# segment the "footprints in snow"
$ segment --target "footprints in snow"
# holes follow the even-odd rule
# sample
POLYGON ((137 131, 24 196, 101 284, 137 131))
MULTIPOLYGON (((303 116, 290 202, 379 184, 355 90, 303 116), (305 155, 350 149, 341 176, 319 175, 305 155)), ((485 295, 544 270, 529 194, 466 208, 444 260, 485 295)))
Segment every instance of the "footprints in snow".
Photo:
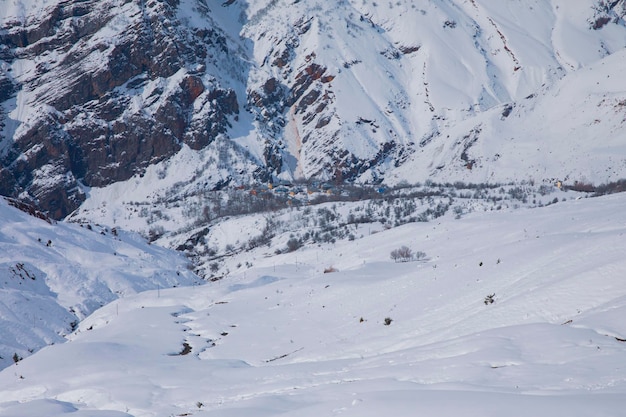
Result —
MULTIPOLYGON (((218 345, 222 338, 229 335, 229 331, 212 332, 206 329, 210 323, 203 323, 209 315, 208 313, 203 316, 194 310, 189 308, 185 308, 170 314, 176 319, 174 323, 183 325, 183 331, 186 335, 180 351, 176 353, 170 353, 169 356, 186 356, 193 352, 195 356, 201 359, 200 355, 209 349, 218 345)), ((220 305, 227 304, 227 301, 221 301, 213 304, 209 307, 220 305)), ((238 325, 232 324, 228 328, 236 328, 238 325)))

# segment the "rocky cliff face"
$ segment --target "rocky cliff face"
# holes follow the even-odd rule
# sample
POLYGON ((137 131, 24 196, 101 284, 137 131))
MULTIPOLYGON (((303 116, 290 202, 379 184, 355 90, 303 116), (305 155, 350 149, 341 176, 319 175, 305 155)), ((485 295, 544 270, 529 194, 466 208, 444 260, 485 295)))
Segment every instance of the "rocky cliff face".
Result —
MULTIPOLYGON (((512 176, 528 177, 529 162, 513 174, 503 168, 520 155, 506 151, 502 137, 510 138, 519 150, 533 147, 523 143, 528 138, 545 143, 539 129, 519 135, 514 120, 530 115, 543 94, 563 78, 624 49, 626 43, 625 0, 570 2, 559 0, 538 0, 531 4, 507 4, 493 0, 462 2, 457 0, 382 3, 347 0, 331 3, 322 1, 230 0, 219 4, 202 0, 19 0, 0 16, 0 193, 29 200, 59 219, 80 206, 89 187, 100 187, 143 174, 147 166, 166 160, 185 147, 197 150, 215 147, 215 157, 196 169, 193 177, 209 188, 256 180, 316 178, 336 182, 364 182, 424 180, 430 177, 476 181, 508 179, 512 176)), ((547 161, 536 175, 549 176, 556 161, 547 161)), ((602 119, 599 123, 614 128, 615 121, 602 119)))
POLYGON ((4 73, 0 83, 0 99, 5 103, 3 116, 4 134, 0 192, 9 195, 27 195, 56 218, 63 217, 78 206, 85 197, 79 184, 96 187, 127 179, 151 164, 173 155, 185 144, 195 149, 203 148, 218 135, 225 132, 239 112, 237 96, 232 89, 221 87, 206 70, 207 56, 230 55, 222 34, 218 30, 186 28, 177 17, 178 2, 86 1, 65 1, 48 8, 43 16, 26 16, 25 21, 7 21, 1 36, 4 73), (14 77, 15 68, 28 64, 28 69, 14 77), (9 112, 21 119, 17 121, 7 120, 9 112))

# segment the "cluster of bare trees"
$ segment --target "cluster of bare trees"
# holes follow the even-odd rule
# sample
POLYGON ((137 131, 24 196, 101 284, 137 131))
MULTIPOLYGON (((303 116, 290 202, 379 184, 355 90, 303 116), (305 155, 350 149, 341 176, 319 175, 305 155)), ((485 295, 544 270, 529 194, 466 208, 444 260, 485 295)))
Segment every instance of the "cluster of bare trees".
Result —
POLYGON ((408 247, 404 245, 401 247, 391 251, 390 255, 391 259, 397 262, 401 262, 418 261, 426 259, 426 254, 421 251, 412 252, 414 251, 408 247))

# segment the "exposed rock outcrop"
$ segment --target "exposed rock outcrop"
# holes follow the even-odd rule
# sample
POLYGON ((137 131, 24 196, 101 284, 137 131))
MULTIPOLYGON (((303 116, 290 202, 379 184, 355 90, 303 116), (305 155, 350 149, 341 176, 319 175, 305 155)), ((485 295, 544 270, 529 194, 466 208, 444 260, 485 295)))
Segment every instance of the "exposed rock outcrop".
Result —
MULTIPOLYGON (((56 218, 61 218, 76 208, 84 198, 79 182, 87 186, 101 186, 128 179, 151 164, 173 155, 185 143, 195 150, 204 147, 231 125, 229 119, 240 113, 235 90, 220 87, 206 71, 207 56, 228 52, 223 36, 216 30, 187 28, 177 19, 176 2, 68 1, 57 4, 40 20, 30 16, 26 24, 10 24, 0 36, 4 46, 2 58, 7 66, 18 60, 29 60, 37 64, 32 74, 15 79, 6 73, 0 79, 0 101, 7 101, 22 89, 30 92, 32 113, 6 142, 2 160, 0 193, 29 199, 56 218), (121 33, 105 37, 111 26, 126 24, 121 33), (120 19, 123 14, 130 16, 128 23, 120 19)), ((1 114, 0 123, 7 124, 7 114, 1 114)))

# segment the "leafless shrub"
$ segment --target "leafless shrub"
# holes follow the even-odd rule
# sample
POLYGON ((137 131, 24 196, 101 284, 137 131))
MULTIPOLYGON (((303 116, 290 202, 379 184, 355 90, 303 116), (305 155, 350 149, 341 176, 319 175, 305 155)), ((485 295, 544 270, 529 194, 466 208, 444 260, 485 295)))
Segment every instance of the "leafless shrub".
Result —
POLYGON ((395 261, 396 262, 407 262, 413 259, 413 251, 408 247, 403 245, 399 248, 391 251, 390 255, 391 259, 395 261))
POLYGON ((406 262, 418 260, 422 260, 426 258, 426 253, 421 251, 414 252, 407 246, 404 245, 399 248, 394 250, 390 254, 390 258, 396 262, 406 262))
POLYGON ((291 237, 287 242, 287 252, 291 252, 295 251, 303 246, 303 242, 299 239, 295 237, 291 237))

